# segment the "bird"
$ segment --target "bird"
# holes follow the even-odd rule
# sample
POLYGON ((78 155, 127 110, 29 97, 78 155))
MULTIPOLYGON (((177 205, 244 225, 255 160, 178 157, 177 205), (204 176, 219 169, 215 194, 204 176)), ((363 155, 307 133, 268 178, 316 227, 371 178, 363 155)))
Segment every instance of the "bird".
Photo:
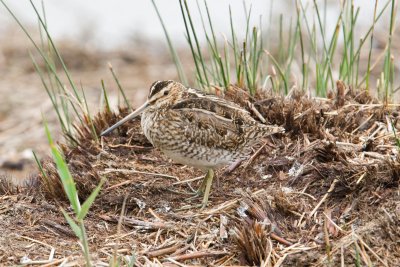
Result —
POLYGON ((153 146, 158 149, 175 162, 204 170, 206 174, 201 185, 195 194, 204 196, 200 208, 204 209, 207 205, 215 170, 224 166, 246 159, 252 151, 252 146, 259 142, 267 136, 284 132, 284 128, 274 125, 263 124, 255 120, 247 110, 232 102, 221 97, 196 89, 185 86, 179 82, 171 80, 155 81, 151 86, 148 94, 147 101, 134 111, 101 133, 101 136, 105 136, 118 127, 141 114, 141 126, 144 134, 153 146))

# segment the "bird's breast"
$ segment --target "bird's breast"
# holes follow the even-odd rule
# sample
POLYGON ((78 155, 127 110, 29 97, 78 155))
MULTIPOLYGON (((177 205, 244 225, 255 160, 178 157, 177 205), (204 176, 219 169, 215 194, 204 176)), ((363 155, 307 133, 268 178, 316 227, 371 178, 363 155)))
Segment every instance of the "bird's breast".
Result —
MULTIPOLYGON (((207 142, 194 142, 192 135, 193 127, 187 124, 182 124, 181 118, 175 118, 172 116, 166 116, 157 112, 147 112, 142 115, 141 123, 142 129, 146 137, 152 144, 175 162, 195 167, 202 169, 215 168, 225 165, 237 160, 238 155, 232 151, 215 147, 208 146, 207 142)), ((206 138, 206 136, 198 136, 198 138, 206 138)))
POLYGON ((142 129, 145 135, 150 142, 156 147, 162 150, 169 147, 174 145, 180 141, 182 141, 182 128, 178 120, 176 120, 173 118, 165 116, 165 114, 161 109, 160 111, 148 112, 144 112, 141 119, 141 123, 142 129))

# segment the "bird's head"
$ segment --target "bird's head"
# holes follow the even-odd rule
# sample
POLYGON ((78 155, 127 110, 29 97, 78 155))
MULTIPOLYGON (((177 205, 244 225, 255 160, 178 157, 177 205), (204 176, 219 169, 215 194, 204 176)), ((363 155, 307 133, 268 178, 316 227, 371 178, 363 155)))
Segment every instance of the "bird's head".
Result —
POLYGON ((168 107, 173 105, 180 99, 183 92, 186 88, 181 83, 170 80, 165 81, 158 81, 154 82, 150 88, 147 100, 148 106, 150 108, 154 108, 159 109, 164 107, 168 107))
POLYGON ((139 115, 143 112, 150 109, 154 109, 154 110, 168 107, 174 105, 180 98, 186 87, 180 83, 170 80, 165 81, 157 81, 152 84, 150 88, 147 100, 144 104, 115 124, 101 133, 101 137, 109 133, 121 125, 139 115))

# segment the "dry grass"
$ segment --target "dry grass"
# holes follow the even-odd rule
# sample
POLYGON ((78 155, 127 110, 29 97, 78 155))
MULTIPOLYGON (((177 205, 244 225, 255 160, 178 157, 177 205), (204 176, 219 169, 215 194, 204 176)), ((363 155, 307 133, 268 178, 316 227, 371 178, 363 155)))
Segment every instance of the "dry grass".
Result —
MULTIPOLYGON (((255 150, 254 156, 228 175, 220 171, 212 192, 208 208, 202 211, 190 206, 200 204, 200 199, 187 199, 200 182, 201 172, 172 162, 151 146, 141 132, 139 120, 128 123, 98 144, 92 139, 89 126, 79 126, 76 137, 80 143, 78 147, 61 146, 74 177, 82 200, 86 198, 98 183, 101 176, 106 176, 108 180, 87 218, 86 222, 94 259, 99 264, 106 264, 114 253, 122 257, 135 254, 137 267, 155 263, 167 266, 194 265, 233 265, 288 266, 365 265, 392 266, 399 265, 400 252, 398 244, 400 229, 399 182, 400 164, 391 125, 398 129, 398 106, 381 104, 366 94, 351 90, 339 82, 337 91, 325 99, 316 99, 294 92, 283 98, 260 92, 254 99, 239 88, 234 87, 226 97, 233 99, 253 112, 255 118, 285 126, 286 133, 269 139, 255 150), (124 200, 126 205, 121 217, 121 211, 124 200)), ((20 193, 1 191, 0 228, 6 229, 4 236, 17 243, 2 242, 0 261, 18 263, 23 254, 34 260, 46 260, 54 247, 55 253, 49 262, 82 263, 77 243, 58 209, 58 205, 67 206, 53 162, 45 160, 44 167, 50 182, 46 183, 43 177, 38 177, 39 185, 27 196, 20 193), (16 224, 15 218, 21 218, 16 224)), ((122 109, 118 115, 104 111, 96 116, 95 125, 98 132, 117 121, 129 111, 122 109)))

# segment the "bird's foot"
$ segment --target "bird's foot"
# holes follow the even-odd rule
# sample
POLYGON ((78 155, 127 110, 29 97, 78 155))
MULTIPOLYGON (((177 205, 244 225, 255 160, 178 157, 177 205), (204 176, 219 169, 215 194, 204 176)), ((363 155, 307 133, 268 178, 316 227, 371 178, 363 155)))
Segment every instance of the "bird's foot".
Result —
POLYGON ((193 195, 187 199, 190 200, 196 199, 202 196, 204 193, 203 191, 198 190, 193 192, 188 193, 189 195, 193 195))
POLYGON ((203 196, 203 200, 201 204, 200 205, 196 205, 196 207, 198 206, 201 208, 199 209, 204 209, 207 205, 213 179, 214 175, 214 173, 212 169, 209 169, 201 185, 197 191, 195 192, 193 192, 193 196, 187 199, 191 200, 194 199, 195 199, 201 196, 203 196))
POLYGON ((199 198, 202 196, 203 196, 203 199, 201 204, 193 205, 188 208, 200 208, 200 210, 202 210, 206 207, 208 203, 208 199, 210 194, 210 190, 206 188, 203 191, 202 188, 198 188, 200 189, 193 193, 192 192, 193 196, 188 198, 188 200, 191 200, 199 198))

